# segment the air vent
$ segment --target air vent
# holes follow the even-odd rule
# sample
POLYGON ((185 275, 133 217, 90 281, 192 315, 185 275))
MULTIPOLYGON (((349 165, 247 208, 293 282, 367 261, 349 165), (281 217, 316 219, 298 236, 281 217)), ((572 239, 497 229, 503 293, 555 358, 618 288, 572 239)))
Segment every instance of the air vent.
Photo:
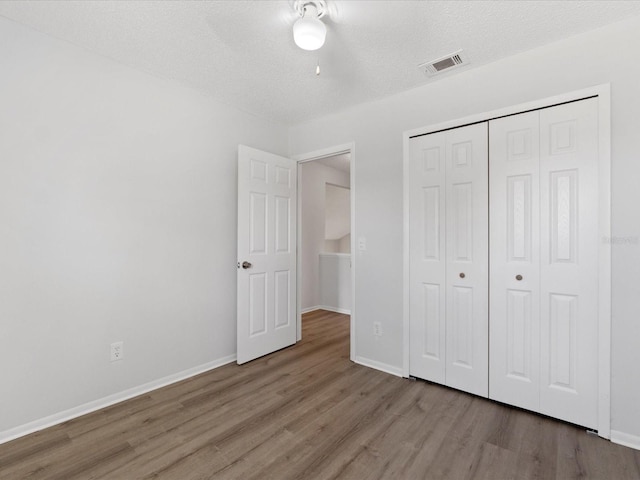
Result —
POLYGON ((435 60, 418 65, 418 66, 426 75, 431 76, 463 66, 469 63, 461 50, 460 50, 452 54, 439 58, 435 60))

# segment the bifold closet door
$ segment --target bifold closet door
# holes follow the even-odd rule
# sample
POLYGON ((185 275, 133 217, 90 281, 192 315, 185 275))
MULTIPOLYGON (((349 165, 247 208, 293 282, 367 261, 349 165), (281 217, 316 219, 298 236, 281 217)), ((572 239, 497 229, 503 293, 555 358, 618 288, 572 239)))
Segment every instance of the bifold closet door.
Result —
POLYGON ((598 145, 597 99, 588 99, 490 122, 490 202, 491 208, 490 255, 490 398, 525 408, 591 428, 597 428, 598 302, 598 187, 597 175, 598 145))
POLYGON ((490 398, 534 411, 539 411, 540 367, 540 186, 539 110, 504 118, 490 122, 490 194, 491 216, 490 241, 490 398))
POLYGON ((488 396, 488 217, 487 122, 413 138, 410 143, 411 167, 410 200, 410 369, 411 375, 482 396, 488 396))

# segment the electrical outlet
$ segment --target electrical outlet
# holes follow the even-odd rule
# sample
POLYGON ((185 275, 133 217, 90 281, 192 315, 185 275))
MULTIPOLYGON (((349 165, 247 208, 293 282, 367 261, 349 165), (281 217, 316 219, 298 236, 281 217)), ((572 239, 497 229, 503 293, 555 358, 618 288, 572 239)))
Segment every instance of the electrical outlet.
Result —
POLYGON ((373 334, 376 336, 382 336, 382 331, 381 322, 374 322, 373 325, 373 334))
POLYGON ((122 341, 118 341, 120 342, 115 342, 111 344, 110 349, 110 358, 111 362, 122 360, 124 356, 123 343, 122 341))

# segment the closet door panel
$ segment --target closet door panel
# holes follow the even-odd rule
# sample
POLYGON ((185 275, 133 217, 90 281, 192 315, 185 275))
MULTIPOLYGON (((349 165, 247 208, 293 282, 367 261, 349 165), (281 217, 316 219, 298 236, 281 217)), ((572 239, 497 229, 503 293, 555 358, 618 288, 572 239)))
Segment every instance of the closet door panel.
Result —
POLYGON ((446 265, 445 250, 445 167, 446 133, 440 133, 411 139, 410 230, 410 374, 417 377, 444 384, 445 380, 445 315, 446 311, 445 298, 445 269, 446 265))
POLYGON ((487 123, 432 134, 412 139, 410 147, 411 163, 410 198, 410 374, 482 396, 488 396, 488 278, 488 218, 487 123))
POLYGON ((598 147, 597 99, 588 99, 540 111, 541 144, 541 235, 544 240, 541 245, 541 408, 541 413, 592 428, 597 428, 598 304, 598 181, 597 177, 598 147))
POLYGON ((446 131, 446 236, 447 242, 446 257, 446 385, 482 396, 488 397, 488 154, 487 122, 446 131))
POLYGON ((504 118, 489 122, 490 136, 490 263, 491 267, 490 282, 490 398, 535 411, 539 409, 540 302, 539 249, 540 212, 539 207, 539 111, 504 118))

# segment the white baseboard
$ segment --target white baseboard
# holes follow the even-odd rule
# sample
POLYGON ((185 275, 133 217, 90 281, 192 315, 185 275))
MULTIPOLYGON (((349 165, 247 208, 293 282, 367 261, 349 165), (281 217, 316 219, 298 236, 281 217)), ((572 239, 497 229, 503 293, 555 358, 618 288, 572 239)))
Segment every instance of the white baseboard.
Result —
POLYGON ((324 310, 336 313, 351 315, 351 310, 349 309, 340 308, 323 305, 318 307, 318 309, 324 310))
POLYGON ((611 436, 610 440, 614 443, 635 449, 640 451, 640 436, 630 434, 614 430, 611 430, 611 436))
POLYGON ((402 368, 390 365, 384 363, 369 359, 357 356, 355 358, 355 363, 371 368, 382 371, 389 374, 401 377, 403 376, 402 368))
POLYGON ((299 313, 303 314, 315 311, 321 309, 321 307, 319 306, 312 306, 314 307, 309 307, 301 309, 299 313))
POLYGON ((324 310, 336 313, 351 315, 351 310, 347 309, 329 306, 323 305, 317 305, 317 306, 305 308, 300 311, 301 314, 309 313, 315 311, 320 310, 324 310))
POLYGON ((126 390, 46 417, 0 432, 0 444, 8 442, 15 439, 44 429, 129 399, 186 379, 227 364, 236 360, 236 354, 229 356, 174 374, 126 390))

